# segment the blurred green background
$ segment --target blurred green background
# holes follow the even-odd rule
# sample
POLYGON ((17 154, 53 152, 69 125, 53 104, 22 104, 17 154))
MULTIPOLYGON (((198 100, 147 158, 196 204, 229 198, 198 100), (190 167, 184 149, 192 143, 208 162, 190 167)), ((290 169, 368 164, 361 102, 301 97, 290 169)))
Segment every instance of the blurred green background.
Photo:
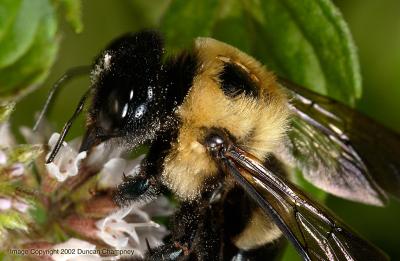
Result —
MULTIPOLYGON (((400 133, 400 0, 394 0, 378 1, 374 0, 334 0, 348 23, 358 50, 361 67, 363 94, 356 104, 356 108, 400 133)), ((166 10, 169 1, 140 1, 116 0, 112 1, 102 0, 84 0, 83 5, 83 21, 84 29, 81 34, 76 34, 67 23, 60 19, 60 31, 61 43, 57 59, 49 77, 43 87, 26 97, 18 104, 12 119, 14 129, 22 125, 32 125, 34 112, 38 110, 43 103, 51 84, 69 68, 79 65, 90 64, 94 58, 110 40, 125 32, 136 31, 143 28, 150 28, 158 24, 160 15, 166 10)), ((400 203, 393 201, 386 209, 364 206, 332 197, 328 197, 327 204, 339 216, 364 236, 384 250, 395 260, 400 260, 400 203)), ((63 124, 71 114, 81 95, 87 89, 89 82, 87 77, 83 77, 74 81, 61 92, 49 116, 56 129, 61 129, 63 124)), ((82 119, 79 124, 75 124, 69 137, 73 137, 81 134, 84 125, 82 119)), ((287 260, 295 260, 293 253, 286 256, 287 260)))

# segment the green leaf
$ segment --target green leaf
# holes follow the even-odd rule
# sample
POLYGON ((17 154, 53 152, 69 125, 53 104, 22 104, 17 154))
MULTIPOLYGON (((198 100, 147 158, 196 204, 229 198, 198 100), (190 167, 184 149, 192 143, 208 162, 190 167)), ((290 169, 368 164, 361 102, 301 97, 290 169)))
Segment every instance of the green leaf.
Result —
POLYGON ((248 52, 261 61, 278 74, 287 78, 297 83, 350 104, 354 104, 355 100, 361 96, 361 80, 358 59, 352 38, 345 22, 335 6, 328 0, 307 0, 303 1, 285 0, 268 0, 262 1, 252 0, 248 1, 230 0, 230 12, 218 21, 213 35, 248 52), (224 25, 228 27, 229 34, 227 34, 224 25))
POLYGON ((58 42, 56 35, 57 23, 56 16, 49 0, 22 0, 16 16, 16 17, 0 41, 0 95, 2 100, 7 100, 13 98, 17 98, 31 90, 44 80, 50 68, 54 61, 58 46, 58 42))
POLYGON ((6 33, 8 29, 11 25, 14 20, 20 5, 21 1, 22 0, 1 0, 0 3, 0 41, 5 33, 6 33))
POLYGON ((66 19, 74 29, 75 33, 81 33, 83 29, 82 14, 82 5, 81 0, 62 0, 62 4, 64 5, 65 11, 66 19))
POLYGON ((214 0, 193 1, 183 0, 174 0, 171 4, 161 21, 161 30, 164 34, 166 41, 167 48, 173 51, 175 51, 190 45, 195 37, 202 36, 210 36, 216 17, 218 4, 218 1, 214 0))
POLYGON ((246 21, 243 12, 241 1, 235 0, 227 0, 222 2, 222 4, 219 9, 218 18, 213 27, 212 36, 219 40, 230 44, 234 46, 247 53, 249 53, 251 49, 252 43, 251 38, 247 37, 248 32, 246 32, 247 29, 245 25, 246 21))
POLYGON ((5 33, 0 44, 0 69, 13 63, 25 53, 33 42, 36 31, 40 20, 42 16, 43 1, 33 0, 26 0, 21 2, 18 12, 14 20, 5 33))
POLYGON ((150 1, 146 0, 129 0, 130 8, 130 12, 135 19, 136 25, 140 28, 148 28, 157 27, 161 19, 170 5, 171 1, 159 0, 154 0, 150 1))

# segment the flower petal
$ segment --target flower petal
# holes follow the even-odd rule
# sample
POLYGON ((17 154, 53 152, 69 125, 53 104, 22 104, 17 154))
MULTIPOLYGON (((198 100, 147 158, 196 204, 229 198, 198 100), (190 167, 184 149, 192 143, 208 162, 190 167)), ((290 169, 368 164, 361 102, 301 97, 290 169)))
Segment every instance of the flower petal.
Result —
POLYGON ((29 205, 20 201, 16 200, 13 203, 13 207, 19 211, 19 212, 26 213, 29 208, 29 205))
MULTIPOLYGON (((59 152, 51 163, 45 165, 50 176, 54 177, 56 179, 60 182, 64 181, 69 177, 77 175, 79 170, 79 167, 83 159, 85 159, 88 153, 85 151, 79 153, 72 147, 65 142, 63 142, 59 152)), ((53 149, 56 144, 59 137, 59 133, 54 133, 50 138, 49 142, 49 146, 53 149)), ((49 153, 47 157, 51 154, 49 153)))
POLYGON ((125 236, 122 235, 118 236, 108 233, 104 231, 99 231, 97 234, 99 238, 101 238, 104 242, 113 247, 117 249, 126 247, 128 244, 129 238, 125 236))
POLYGON ((12 165, 10 171, 11 171, 10 175, 13 177, 17 177, 23 175, 25 171, 25 168, 23 164, 21 163, 16 163, 12 165))
POLYGON ((122 181, 123 174, 126 166, 126 160, 121 158, 112 158, 104 164, 103 168, 100 173, 99 175, 99 179, 98 184, 99 188, 113 188, 119 185, 122 181))
POLYGON ((15 140, 12 134, 11 135, 10 126, 8 122, 6 123, 1 123, 0 126, 0 138, 1 136, 0 143, 0 147, 11 147, 15 145, 15 140))
POLYGON ((12 203, 11 199, 5 198, 0 198, 0 210, 7 210, 11 208, 12 204, 12 203))
POLYGON ((145 155, 144 154, 132 160, 127 160, 120 158, 113 158, 108 161, 103 167, 99 175, 99 188, 114 188, 118 186, 123 180, 123 175, 137 175, 140 170, 140 164, 143 159, 145 155))

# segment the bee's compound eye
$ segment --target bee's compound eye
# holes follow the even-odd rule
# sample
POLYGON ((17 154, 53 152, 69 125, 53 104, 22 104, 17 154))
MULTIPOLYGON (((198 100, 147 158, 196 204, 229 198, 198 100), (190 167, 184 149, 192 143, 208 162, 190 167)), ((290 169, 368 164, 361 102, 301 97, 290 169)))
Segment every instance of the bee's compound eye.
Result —
POLYGON ((129 106, 128 102, 127 104, 126 102, 122 107, 120 103, 117 99, 115 100, 114 101, 112 106, 112 110, 111 110, 114 115, 123 119, 124 118, 126 117, 128 112, 129 106))
POLYGON ((130 110, 130 102, 126 96, 126 91, 123 96, 118 90, 114 90, 108 95, 108 99, 103 103, 98 115, 99 115, 99 119, 100 125, 103 130, 107 132, 112 132, 123 128, 123 126, 126 122, 127 117, 128 118, 130 110))
POLYGON ((117 91, 112 92, 109 99, 110 102, 108 110, 109 114, 113 117, 121 120, 127 117, 129 111, 130 103, 133 98, 134 94, 133 90, 129 90, 128 94, 129 99, 130 100, 126 99, 126 92, 123 93, 125 94, 121 94, 117 91))

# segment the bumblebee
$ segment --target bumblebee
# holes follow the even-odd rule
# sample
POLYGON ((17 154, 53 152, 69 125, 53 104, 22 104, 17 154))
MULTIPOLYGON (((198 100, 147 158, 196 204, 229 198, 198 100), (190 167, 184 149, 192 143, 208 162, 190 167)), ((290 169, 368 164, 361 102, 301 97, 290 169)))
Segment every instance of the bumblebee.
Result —
MULTIPOLYGON (((386 205, 389 194, 400 197, 400 137, 343 104, 305 89, 276 76, 253 58, 232 46, 210 38, 197 38, 191 49, 172 56, 166 56, 161 36, 156 31, 143 31, 133 34, 127 34, 112 42, 97 58, 91 70, 91 87, 82 98, 72 118, 65 126, 58 144, 62 142, 75 117, 81 112, 87 97, 93 97, 87 116, 87 128, 80 150, 85 151, 102 142, 113 142, 132 150, 143 144, 149 145, 149 152, 141 164, 140 173, 133 177, 126 177, 118 187, 114 200, 120 205, 135 204, 155 198, 158 194, 170 191, 180 200, 180 206, 172 220, 172 233, 163 246, 149 249, 146 258, 150 260, 264 260, 275 257, 285 237, 292 243, 304 260, 388 260, 387 256, 380 250, 361 238, 331 213, 291 183, 286 165, 300 168, 306 180, 331 194, 354 201, 379 206, 386 205)), ((52 161, 59 149, 57 145, 47 161, 52 161)))

